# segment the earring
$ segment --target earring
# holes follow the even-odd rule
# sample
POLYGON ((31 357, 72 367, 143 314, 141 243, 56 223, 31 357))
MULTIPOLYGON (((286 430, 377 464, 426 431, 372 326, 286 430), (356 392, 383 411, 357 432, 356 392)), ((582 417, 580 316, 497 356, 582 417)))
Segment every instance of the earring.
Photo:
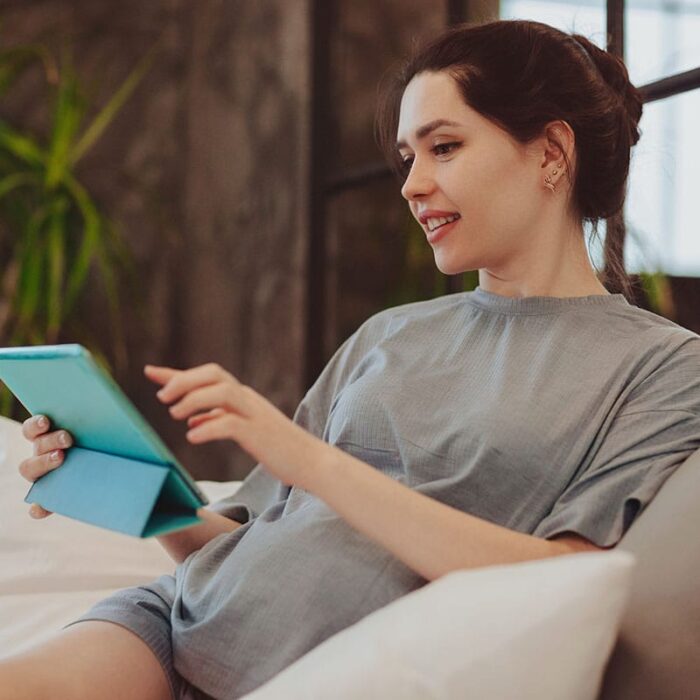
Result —
MULTIPOLYGON (((550 176, 546 176, 545 179, 545 187, 549 188, 552 192, 555 192, 555 186, 550 176)), ((558 169, 556 168, 562 168, 561 164, 559 164, 552 172, 552 176, 557 174, 558 173, 558 169)))

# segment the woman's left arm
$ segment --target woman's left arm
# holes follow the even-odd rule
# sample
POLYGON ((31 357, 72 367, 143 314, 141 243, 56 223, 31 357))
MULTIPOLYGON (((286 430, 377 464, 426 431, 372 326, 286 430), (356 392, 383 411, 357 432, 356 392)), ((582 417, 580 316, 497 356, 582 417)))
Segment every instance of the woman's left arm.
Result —
POLYGON ((320 498, 356 529, 388 550, 410 568, 428 580, 433 580, 454 570, 526 561, 599 548, 576 535, 549 540, 511 530, 453 508, 399 483, 368 464, 325 442, 296 424, 266 399, 214 363, 187 370, 147 366, 145 372, 151 380, 164 386, 157 395, 161 401, 170 405, 170 413, 176 419, 189 421, 188 441, 196 444, 221 439, 233 439, 280 481, 306 490, 320 498))

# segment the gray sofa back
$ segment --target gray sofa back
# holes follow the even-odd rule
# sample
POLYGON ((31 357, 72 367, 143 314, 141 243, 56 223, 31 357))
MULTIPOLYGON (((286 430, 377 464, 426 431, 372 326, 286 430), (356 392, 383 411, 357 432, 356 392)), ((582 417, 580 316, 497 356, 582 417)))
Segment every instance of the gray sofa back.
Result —
POLYGON ((607 665, 598 700, 683 700, 700 697, 700 449, 675 471, 629 529, 617 546, 634 554, 637 559, 630 599, 622 624, 617 643, 607 665))

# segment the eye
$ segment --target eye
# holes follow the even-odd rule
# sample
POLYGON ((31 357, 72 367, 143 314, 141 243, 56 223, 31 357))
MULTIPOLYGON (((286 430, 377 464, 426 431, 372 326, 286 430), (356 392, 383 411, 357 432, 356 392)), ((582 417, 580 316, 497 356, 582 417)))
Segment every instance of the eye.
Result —
POLYGON ((448 142, 450 143, 437 144, 430 150, 437 155, 445 155, 452 151, 452 150, 460 145, 458 142, 448 142))
POLYGON ((406 176, 410 170, 412 162, 413 162, 413 158, 409 156, 405 157, 407 158, 402 159, 399 168, 402 174, 406 176))
MULTIPOLYGON (((437 144, 431 148, 431 152, 438 156, 447 155, 462 144, 459 142, 449 142, 447 143, 437 144)), ((402 175, 406 178, 411 168, 413 161, 413 156, 407 156, 400 161, 399 169, 402 175)))

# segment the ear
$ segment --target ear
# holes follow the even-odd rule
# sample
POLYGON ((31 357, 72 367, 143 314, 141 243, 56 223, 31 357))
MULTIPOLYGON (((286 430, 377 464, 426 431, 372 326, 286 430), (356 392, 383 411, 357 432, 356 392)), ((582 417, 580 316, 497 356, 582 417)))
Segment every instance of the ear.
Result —
MULTIPOLYGON (((550 122, 546 126, 541 140, 542 146, 542 154, 540 160, 540 166, 544 174, 549 172, 553 166, 561 164, 565 166, 564 154, 566 154, 572 169, 575 167, 575 135, 572 129, 568 123, 562 120, 558 120, 550 122)), ((569 179, 572 179, 570 172, 569 179)))

